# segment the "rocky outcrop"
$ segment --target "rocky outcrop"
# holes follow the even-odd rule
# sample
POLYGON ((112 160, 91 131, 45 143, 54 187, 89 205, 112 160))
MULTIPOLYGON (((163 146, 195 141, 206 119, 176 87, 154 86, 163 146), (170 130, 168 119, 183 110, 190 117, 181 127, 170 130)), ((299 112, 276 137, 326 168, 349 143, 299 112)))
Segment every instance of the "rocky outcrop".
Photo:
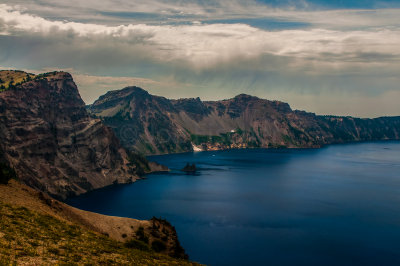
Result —
POLYGON ((154 154, 189 151, 191 148, 188 132, 180 124, 175 122, 175 117, 180 111, 173 102, 165 98, 151 95, 142 89, 137 87, 128 87, 122 90, 109 92, 97 100, 96 103, 89 107, 89 111, 103 118, 104 123, 113 128, 124 146, 130 148, 149 154, 154 154))
POLYGON ((187 163, 183 169, 181 171, 189 173, 195 173, 197 171, 197 167, 196 166, 194 163, 192 164, 187 163))
POLYGON ((302 111, 293 111, 288 104, 278 101, 271 101, 244 94, 239 95, 231 99, 216 101, 202 101, 198 98, 173 100, 151 95, 139 87, 128 87, 122 90, 112 91, 102 96, 88 108, 90 112, 99 117, 116 132, 125 147, 134 149, 147 154, 161 154, 166 153, 205 150, 216 150, 238 148, 251 148, 255 147, 272 148, 286 147, 291 148, 301 148, 320 147, 327 144, 359 141, 399 139, 400 133, 400 117, 385 117, 373 119, 364 119, 349 117, 321 116, 302 111))
MULTIPOLYGON (((138 177, 137 172, 141 170, 139 165, 129 161, 129 156, 111 129, 103 125, 102 121, 89 115, 70 74, 63 72, 54 72, 36 76, 28 75, 16 85, 0 93, 0 150, 8 164, 15 170, 19 179, 29 186, 48 193, 59 198, 75 195, 116 183, 125 183, 135 181, 138 177)), ((9 70, 3 77, 11 75, 9 70)), ((17 76, 22 76, 20 71, 17 76)))

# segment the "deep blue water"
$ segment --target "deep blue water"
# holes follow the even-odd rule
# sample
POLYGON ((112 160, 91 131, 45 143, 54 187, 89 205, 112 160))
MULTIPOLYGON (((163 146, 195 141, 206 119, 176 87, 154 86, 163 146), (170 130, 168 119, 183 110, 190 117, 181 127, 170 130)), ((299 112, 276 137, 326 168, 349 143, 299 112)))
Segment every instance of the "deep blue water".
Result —
POLYGON ((334 145, 319 149, 293 150, 267 150, 263 149, 192 153, 150 157, 150 159, 166 165, 172 169, 171 173, 149 175, 147 179, 132 184, 112 186, 69 200, 72 206, 109 215, 148 219, 154 216, 166 218, 176 227, 180 241, 192 260, 211 265, 400 265, 400 142, 377 142, 357 144, 334 145), (188 162, 196 163, 200 170, 197 175, 186 175, 178 171, 188 162))

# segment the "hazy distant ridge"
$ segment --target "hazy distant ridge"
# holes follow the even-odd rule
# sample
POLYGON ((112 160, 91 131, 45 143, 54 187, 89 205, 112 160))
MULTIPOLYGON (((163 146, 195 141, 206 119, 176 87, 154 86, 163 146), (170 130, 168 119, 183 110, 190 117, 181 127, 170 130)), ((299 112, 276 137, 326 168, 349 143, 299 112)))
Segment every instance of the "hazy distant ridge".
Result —
POLYGON ((105 124, 113 128, 126 148, 132 148, 147 154, 156 154, 191 151, 196 150, 214 150, 236 148, 249 148, 254 147, 275 148, 282 147, 297 148, 320 147, 326 144, 360 141, 399 139, 400 125, 400 117, 386 117, 371 119, 364 119, 349 117, 327 116, 320 116, 302 111, 293 111, 287 103, 262 99, 253 96, 242 94, 230 99, 218 101, 202 101, 198 98, 193 98, 174 100, 152 95, 139 87, 128 87, 121 90, 111 91, 102 96, 89 107, 89 111, 96 116, 101 117, 105 124))

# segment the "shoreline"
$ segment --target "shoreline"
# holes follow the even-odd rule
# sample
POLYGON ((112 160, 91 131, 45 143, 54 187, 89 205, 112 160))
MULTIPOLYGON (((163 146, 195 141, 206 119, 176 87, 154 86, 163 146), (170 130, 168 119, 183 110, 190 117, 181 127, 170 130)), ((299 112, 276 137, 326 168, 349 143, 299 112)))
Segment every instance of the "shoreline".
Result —
POLYGON ((150 155, 145 154, 144 156, 150 161, 151 161, 149 158, 153 157, 169 155, 184 154, 199 153, 204 152, 216 152, 220 151, 239 150, 255 150, 259 149, 266 150, 309 150, 316 149, 314 150, 322 149, 329 146, 340 145, 361 144, 365 143, 384 142, 400 142, 400 138, 398 139, 394 139, 374 140, 358 141, 340 142, 321 145, 320 147, 279 147, 275 148, 261 147, 257 147, 235 148, 224 149, 212 150, 193 151, 179 152, 166 153, 156 154, 148 154, 150 155))

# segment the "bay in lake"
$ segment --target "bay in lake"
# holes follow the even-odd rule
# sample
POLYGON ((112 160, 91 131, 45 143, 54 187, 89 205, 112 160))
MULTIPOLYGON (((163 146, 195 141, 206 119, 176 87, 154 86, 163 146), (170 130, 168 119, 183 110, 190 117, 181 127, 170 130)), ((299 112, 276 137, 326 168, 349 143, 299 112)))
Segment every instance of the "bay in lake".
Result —
POLYGON ((262 149, 191 153, 149 157, 151 159, 167 166, 173 170, 169 173, 149 175, 147 179, 132 184, 111 186, 70 199, 68 203, 79 208, 104 214, 142 219, 149 219, 153 216, 166 218, 176 227, 180 241, 192 260, 211 265, 400 265, 400 142, 376 142, 330 146, 320 149, 293 149, 271 150, 262 149), (195 176, 178 171, 188 163, 195 163, 200 169, 195 176))

